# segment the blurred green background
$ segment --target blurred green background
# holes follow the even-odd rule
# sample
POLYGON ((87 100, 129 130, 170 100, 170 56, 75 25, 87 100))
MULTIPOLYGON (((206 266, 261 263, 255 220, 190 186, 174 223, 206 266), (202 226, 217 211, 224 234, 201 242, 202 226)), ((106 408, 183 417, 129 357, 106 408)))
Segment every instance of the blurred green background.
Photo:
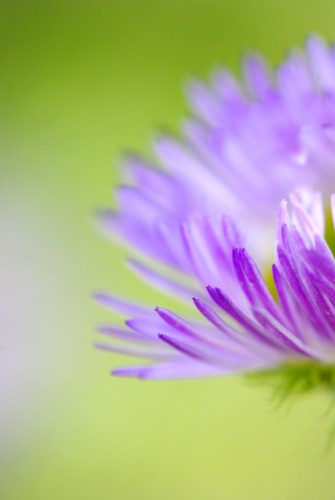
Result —
POLYGON ((293 408, 275 409, 265 388, 251 388, 237 378, 172 382, 144 382, 109 377, 109 369, 125 360, 93 349, 95 323, 114 318, 89 300, 92 290, 105 289, 156 305, 167 305, 172 301, 146 287, 122 265, 125 250, 111 246, 94 228, 93 210, 112 205, 111 188, 121 177, 117 164, 120 151, 128 147, 149 154, 151 134, 162 124, 176 130, 186 107, 181 87, 192 73, 207 77, 212 67, 223 63, 236 71, 245 48, 261 50, 273 64, 279 62, 288 47, 301 44, 308 33, 318 31, 328 39, 335 39, 335 4, 333 0, 240 0, 169 0, 114 0, 1 1, 1 84, 0 283, 1 296, 0 371, 0 463, 1 469, 0 498, 5 500, 210 499, 240 500, 335 499, 335 448, 326 455, 325 446, 335 415, 326 415, 328 400, 320 395, 301 400, 293 408))

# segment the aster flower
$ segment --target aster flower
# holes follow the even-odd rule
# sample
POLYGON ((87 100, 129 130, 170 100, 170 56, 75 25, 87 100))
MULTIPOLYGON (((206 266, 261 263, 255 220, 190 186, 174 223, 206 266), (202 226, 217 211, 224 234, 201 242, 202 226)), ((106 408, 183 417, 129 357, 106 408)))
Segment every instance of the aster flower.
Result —
POLYGON ((151 360, 150 364, 115 369, 115 374, 145 378, 171 378, 269 371, 292 365, 306 379, 306 371, 333 388, 335 383, 332 365, 335 358, 335 262, 324 236, 324 211, 318 189, 328 196, 333 176, 332 158, 335 150, 335 49, 327 46, 318 37, 309 39, 303 52, 292 53, 273 75, 260 58, 250 57, 245 62, 246 88, 242 87, 225 71, 215 73, 211 87, 194 81, 188 92, 196 116, 185 124, 182 141, 164 136, 154 143, 159 169, 133 156, 125 161, 124 168, 131 180, 118 191, 120 210, 116 213, 107 211, 100 214, 105 231, 114 236, 119 235, 151 263, 133 259, 129 261, 131 267, 148 282, 190 304, 192 300, 199 315, 183 318, 164 308, 151 309, 100 293, 95 296, 101 303, 129 317, 125 327, 102 325, 99 331, 115 340, 110 343, 100 343, 98 347, 122 354, 151 360), (275 238, 275 261, 272 267, 272 294, 261 272, 271 258, 275 215, 280 205, 275 238), (286 201, 282 198, 290 198, 290 211, 286 201))

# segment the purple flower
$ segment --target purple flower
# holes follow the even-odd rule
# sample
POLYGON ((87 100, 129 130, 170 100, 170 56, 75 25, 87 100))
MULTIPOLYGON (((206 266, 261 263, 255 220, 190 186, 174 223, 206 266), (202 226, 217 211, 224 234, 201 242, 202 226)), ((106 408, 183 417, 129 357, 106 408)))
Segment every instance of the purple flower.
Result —
POLYGON ((196 117, 185 123, 182 140, 162 136, 155 142, 158 169, 139 158, 127 158, 124 167, 130 182, 118 189, 119 212, 102 212, 101 220, 109 235, 117 235, 154 262, 146 264, 137 259, 128 260, 132 268, 148 282, 190 304, 193 300, 196 314, 183 318, 164 308, 151 309, 100 293, 95 296, 101 303, 129 317, 124 328, 106 324, 98 329, 114 341, 98 347, 122 354, 151 360, 150 364, 115 369, 115 374, 145 378, 171 378, 257 372, 288 365, 331 367, 335 359, 335 262, 324 236, 324 212, 318 190, 329 196, 332 186, 335 145, 335 48, 326 46, 318 37, 309 38, 304 53, 294 52, 272 75, 259 57, 249 57, 245 64, 245 88, 241 86, 225 71, 215 73, 210 88, 200 82, 193 82, 188 92, 196 117), (262 274, 271 258, 275 226, 275 215, 280 205, 275 238, 275 262, 272 267, 272 294, 262 274), (287 205, 283 198, 290 199, 290 210, 287 205))

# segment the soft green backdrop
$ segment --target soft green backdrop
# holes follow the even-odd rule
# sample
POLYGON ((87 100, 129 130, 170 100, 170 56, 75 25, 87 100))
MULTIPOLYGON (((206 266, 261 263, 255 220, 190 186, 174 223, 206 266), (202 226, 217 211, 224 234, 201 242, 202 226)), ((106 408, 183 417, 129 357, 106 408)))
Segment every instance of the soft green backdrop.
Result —
POLYGON ((235 378, 176 382, 142 382, 109 377, 110 368, 125 360, 93 349, 95 324, 111 317, 90 300, 91 291, 100 288, 165 306, 171 301, 149 289, 127 271, 122 264, 124 250, 113 247, 96 232, 92 215, 96 208, 112 205, 111 188, 120 178, 116 161, 121 150, 130 147, 146 154, 154 130, 164 124, 175 130, 186 108, 181 88, 190 74, 208 75, 212 67, 222 62, 237 71, 240 58, 246 48, 259 49, 275 64, 289 46, 301 44, 308 32, 319 31, 328 39, 335 38, 335 4, 333 0, 215 0, 109 0, 1 1, 0 23, 1 87, 0 284, 1 296, 0 373, 3 396, 0 429, 1 500, 152 500, 156 499, 293 500, 335 499, 335 450, 325 454, 326 440, 335 415, 326 416, 327 400, 322 395, 305 399, 291 409, 275 409, 266 390, 248 387, 235 378))

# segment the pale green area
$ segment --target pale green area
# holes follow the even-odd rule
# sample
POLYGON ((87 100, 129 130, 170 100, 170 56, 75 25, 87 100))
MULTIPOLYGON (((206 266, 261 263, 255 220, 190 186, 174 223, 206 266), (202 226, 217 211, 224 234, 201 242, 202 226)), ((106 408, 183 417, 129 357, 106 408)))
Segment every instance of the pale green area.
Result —
POLYGON ((335 498, 335 449, 325 457, 325 444, 335 415, 325 416, 328 402, 324 396, 308 396, 290 410, 273 408, 266 389, 250 387, 235 379, 223 379, 176 382, 143 382, 108 377, 110 368, 121 363, 121 358, 93 350, 94 325, 110 316, 90 301, 89 294, 98 287, 143 300, 153 305, 169 305, 172 301, 149 289, 127 271, 122 264, 124 252, 107 243, 94 228, 92 214, 96 208, 111 204, 110 190, 119 177, 116 165, 119 152, 126 147, 149 153, 148 141, 162 124, 175 130, 186 108, 181 89, 189 74, 208 75, 213 67, 223 62, 236 70, 245 48, 257 48, 276 63, 290 45, 301 44, 306 34, 316 30, 335 38, 335 1, 264 0, 104 1, 1 1, 1 192, 1 286, 2 303, 15 305, 6 309, 1 328, 16 335, 14 346, 10 334, 6 339, 9 350, 22 352, 13 391, 13 411, 1 428, 10 445, 1 448, 1 500, 159 500, 163 499, 192 500, 222 499, 227 500, 331 500, 335 498))

